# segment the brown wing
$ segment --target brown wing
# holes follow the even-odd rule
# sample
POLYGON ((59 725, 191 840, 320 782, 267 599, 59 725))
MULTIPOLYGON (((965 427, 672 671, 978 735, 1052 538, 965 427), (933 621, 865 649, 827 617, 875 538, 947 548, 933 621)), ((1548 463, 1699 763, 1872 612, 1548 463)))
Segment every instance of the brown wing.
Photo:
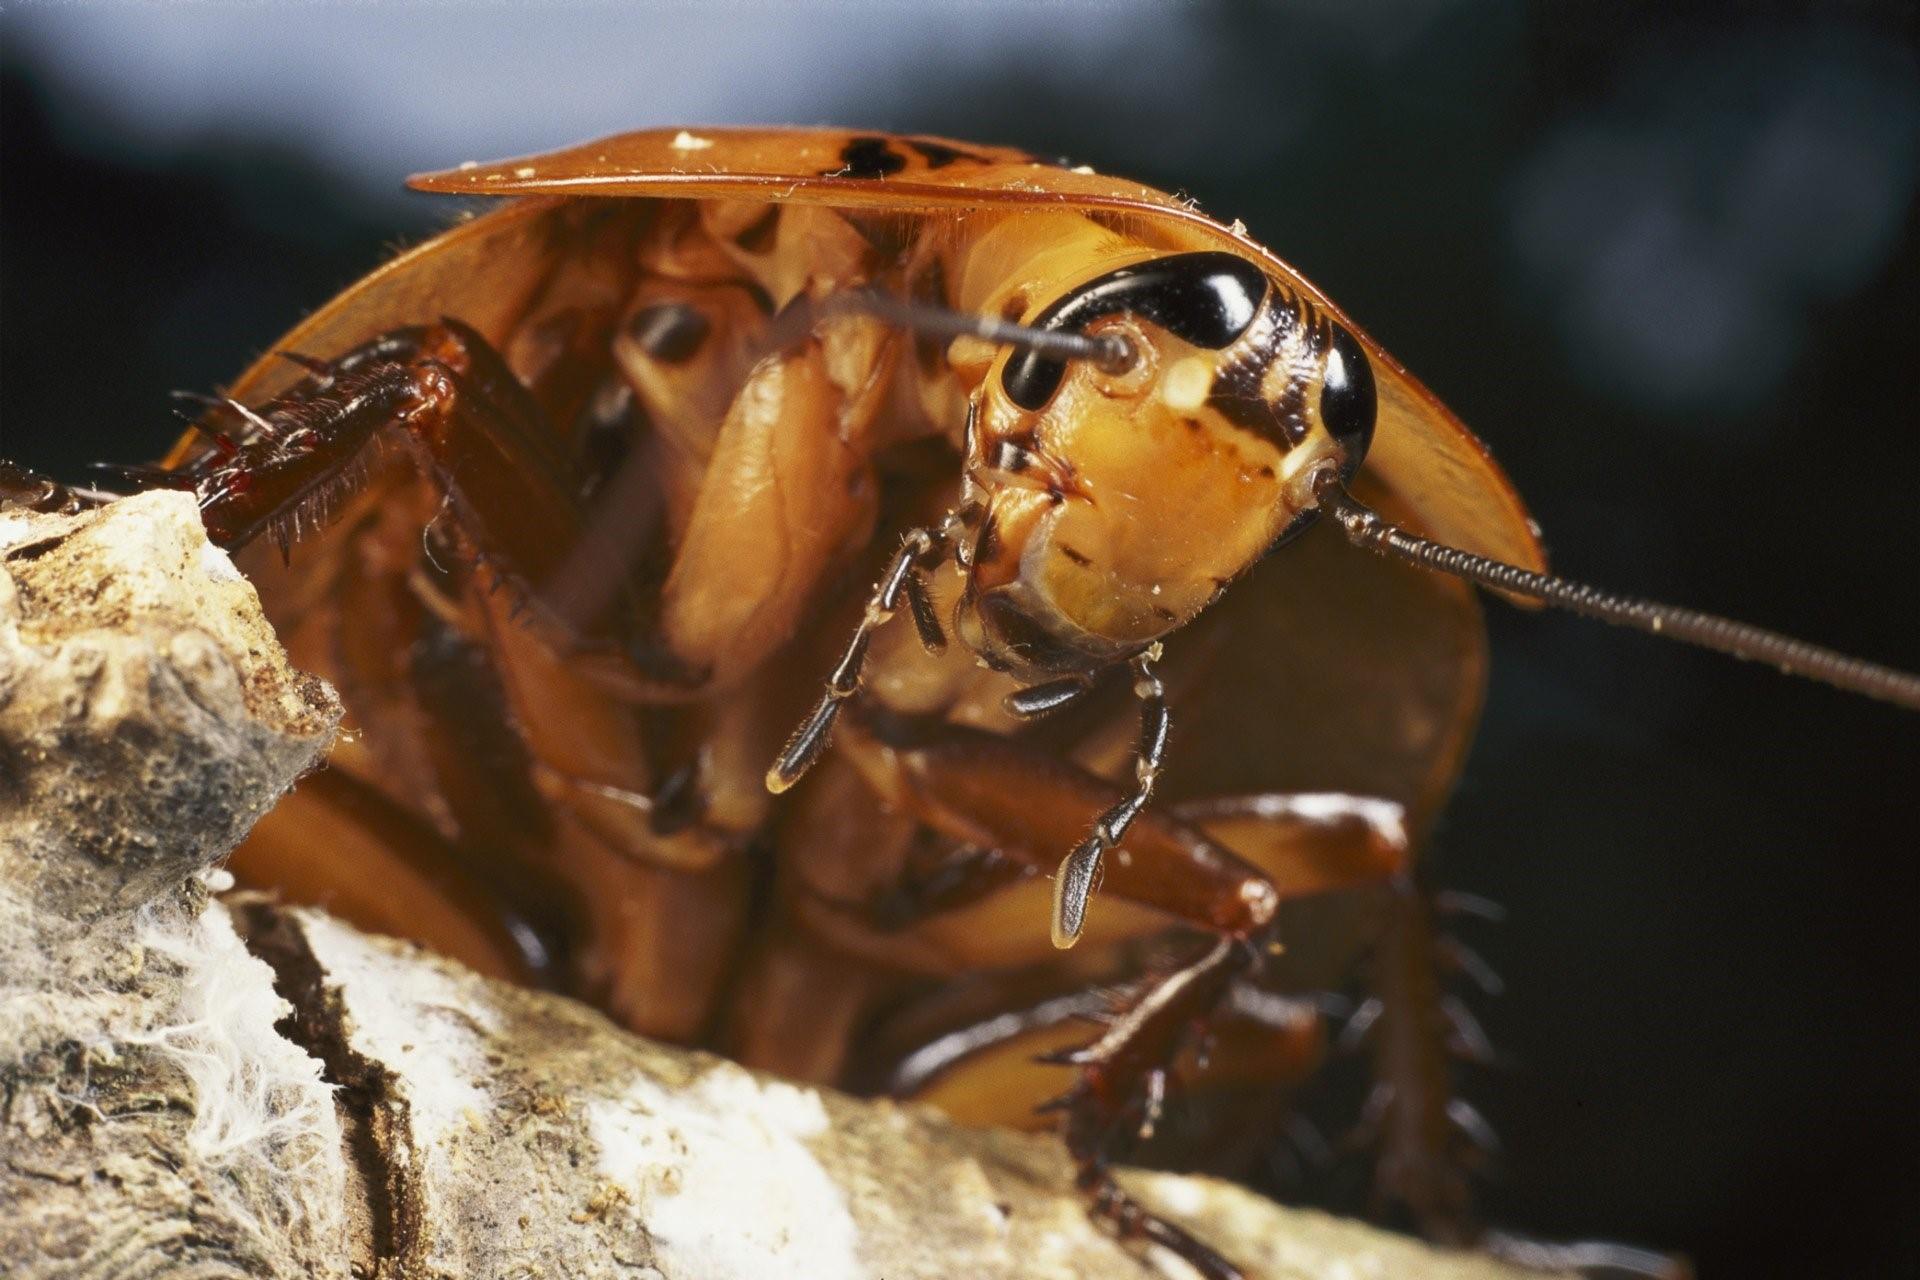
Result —
MULTIPOLYGON (((465 195, 540 195, 455 228, 397 257, 334 299, 276 343, 274 349, 333 355, 395 326, 456 314, 495 341, 504 335, 551 263, 571 202, 550 197, 746 198, 894 209, 904 213, 984 207, 1061 207, 1099 211, 1147 224, 1173 245, 1195 248, 1227 248, 1286 278, 1347 325, 1366 345, 1379 377, 1380 415, 1369 469, 1401 498, 1417 526, 1441 541, 1530 567, 1544 568, 1544 554, 1522 502, 1485 447, 1453 414, 1320 291, 1238 228, 1219 224, 1172 195, 1131 181, 1047 163, 1021 151, 934 138, 826 129, 679 129, 631 133, 539 156, 468 166, 412 179, 418 189, 465 195)), ((290 384, 296 370, 270 355, 252 365, 229 390, 241 400, 258 401, 290 384)))
POLYGON ((414 188, 442 193, 487 196, 537 194, 769 199, 845 207, 881 207, 905 212, 1011 203, 1136 211, 1142 208, 1186 208, 1177 198, 1144 185, 1049 161, 1020 150, 925 136, 884 134, 841 129, 699 128, 650 130, 624 134, 536 156, 466 165, 409 179, 414 188))
MULTIPOLYGON (((228 387, 228 393, 244 403, 259 404, 304 376, 304 371, 277 353, 290 352, 324 359, 334 357, 380 334, 400 326, 432 322, 443 315, 456 315, 497 344, 503 341, 551 267, 573 207, 570 201, 521 200, 476 219, 465 221, 393 258, 322 306, 278 340, 228 387)), ((176 445, 167 462, 175 465, 201 444, 191 430, 176 445)))
POLYGON ((1218 223, 1175 196, 1135 182, 1042 161, 1024 152, 938 138, 829 129, 701 129, 633 132, 542 155, 473 165, 411 179, 422 190, 469 195, 545 194, 760 199, 914 211, 993 207, 1058 207, 1102 211, 1154 224, 1156 231, 1177 245, 1233 251, 1288 279, 1358 335, 1375 363, 1381 409, 1369 469, 1403 500, 1417 525, 1440 541, 1533 568, 1545 568, 1544 552, 1522 501, 1486 448, 1441 402, 1310 282, 1235 226, 1218 223))

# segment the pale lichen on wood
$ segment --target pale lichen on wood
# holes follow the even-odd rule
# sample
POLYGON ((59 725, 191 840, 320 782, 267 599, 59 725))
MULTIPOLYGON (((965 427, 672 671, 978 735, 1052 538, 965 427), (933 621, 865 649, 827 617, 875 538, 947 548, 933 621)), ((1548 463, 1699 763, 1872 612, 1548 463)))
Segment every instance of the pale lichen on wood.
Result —
MULTIPOLYGON (((0 514, 0 1203, 0 1274, 27 1277, 283 1276, 744 1278, 1129 1277, 1185 1274, 1177 1260, 1123 1250, 1086 1217, 1060 1144, 1047 1138, 957 1128, 934 1112, 791 1085, 704 1055, 641 1041, 576 1002, 491 982, 402 944, 362 935, 322 914, 247 896, 219 902, 217 860, 329 744, 340 712, 329 690, 289 670, 248 584, 204 540, 188 496, 156 493, 77 517, 0 514)), ((1487 1277, 1535 1274, 1264 1200, 1210 1179, 1125 1173, 1129 1189, 1262 1277, 1487 1277)))
POLYGON ((242 946, 224 910, 210 904, 207 870, 330 744, 340 709, 326 686, 291 672, 247 582, 206 541, 191 497, 170 493, 129 500, 96 515, 0 514, 0 1046, 5 1105, 0 1182, 0 1269, 14 1275, 145 1276, 194 1267, 202 1275, 344 1275, 329 1259, 344 1256, 338 1119, 319 1065, 273 1029, 287 1007, 274 990, 272 972, 242 946))

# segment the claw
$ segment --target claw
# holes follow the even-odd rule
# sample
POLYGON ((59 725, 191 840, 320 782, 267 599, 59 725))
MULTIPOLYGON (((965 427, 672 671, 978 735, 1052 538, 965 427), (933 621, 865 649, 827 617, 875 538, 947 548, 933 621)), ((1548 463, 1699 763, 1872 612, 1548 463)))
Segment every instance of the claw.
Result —
POLYGON ((1499 904, 1481 896, 1453 890, 1443 890, 1433 897, 1433 906, 1437 912, 1444 915, 1469 915, 1495 923, 1502 923, 1506 918, 1506 909, 1499 904))
POLYGON ((1449 1100, 1446 1111, 1449 1121, 1479 1150, 1488 1155, 1497 1155, 1503 1147, 1491 1125, 1479 1111, 1463 1099, 1457 1097, 1449 1100))
POLYGON ((1489 996, 1498 996, 1504 992, 1504 982, 1484 958, 1449 935, 1438 938, 1436 946, 1441 958, 1454 969, 1463 974, 1489 996))
POLYGON ((1448 1048, 1468 1061, 1490 1066, 1499 1057, 1479 1021, 1457 996, 1447 995, 1440 998, 1439 1008, 1451 1031, 1448 1048))
POLYGON ((278 358, 283 359, 323 378, 331 377, 334 371, 334 365, 330 362, 302 353, 282 350, 274 353, 278 358))
POLYGON ((1343 1053, 1351 1053, 1365 1043, 1371 1030, 1384 1011, 1384 1002, 1378 997, 1368 997, 1352 1014, 1343 1027, 1337 1042, 1337 1049, 1343 1053))
POLYGON ((1051 931, 1052 944, 1057 948, 1068 949, 1077 942, 1084 928, 1088 901, 1098 881, 1104 847, 1098 837, 1089 837, 1063 860, 1054 879, 1051 931))

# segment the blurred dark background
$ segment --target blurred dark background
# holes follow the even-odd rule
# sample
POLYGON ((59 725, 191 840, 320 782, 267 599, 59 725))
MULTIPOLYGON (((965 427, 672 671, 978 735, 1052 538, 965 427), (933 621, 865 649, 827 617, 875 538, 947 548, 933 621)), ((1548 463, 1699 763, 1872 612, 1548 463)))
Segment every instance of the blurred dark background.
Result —
MULTIPOLYGON (((148 459, 173 438, 169 391, 217 387, 308 309, 447 216, 431 199, 399 193, 403 173, 651 124, 838 121, 1015 143, 1184 191, 1250 230, 1332 293, 1487 439, 1531 502, 1564 571, 1781 627, 1907 667, 1920 667, 1920 253, 1915 240, 1920 91, 1911 3, 1303 3, 838 5, 809 9, 253 6, 10 8, 0 20, 0 452, 74 480, 91 459, 148 459)), ((1507 904, 1508 923, 1467 928, 1509 987, 1479 1010, 1512 1064, 1469 1086, 1507 1145, 1485 1200, 1496 1222, 1547 1236, 1610 1236, 1690 1253, 1707 1276, 1913 1275, 1920 1249, 1920 1135, 1915 797, 1920 791, 1920 720, 1594 625, 1494 608, 1494 671, 1485 727, 1433 859, 1440 880, 1507 904)))

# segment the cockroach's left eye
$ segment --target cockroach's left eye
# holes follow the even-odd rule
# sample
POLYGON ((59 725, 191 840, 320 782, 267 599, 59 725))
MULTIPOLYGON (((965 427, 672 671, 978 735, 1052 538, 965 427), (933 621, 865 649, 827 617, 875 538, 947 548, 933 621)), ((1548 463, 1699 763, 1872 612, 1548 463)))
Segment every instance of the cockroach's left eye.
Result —
POLYGON ((1326 363, 1320 402, 1320 417, 1326 429, 1342 447, 1346 455, 1343 470, 1349 480, 1364 459, 1372 442, 1377 410, 1375 383, 1368 358, 1355 337, 1344 327, 1336 324, 1326 363))
MULTIPOLYGON (((1080 285, 1048 306, 1033 320, 1033 328, 1058 333, 1083 333, 1092 322, 1117 313, 1143 317, 1194 347, 1221 351, 1243 335, 1258 313, 1270 283, 1257 266, 1233 254, 1215 251, 1175 254, 1123 267, 1080 285)), ((1025 410, 1043 409, 1062 383, 1066 365, 1058 355, 1030 347, 1011 357, 1002 374, 1002 386, 1011 403, 1025 410)))

